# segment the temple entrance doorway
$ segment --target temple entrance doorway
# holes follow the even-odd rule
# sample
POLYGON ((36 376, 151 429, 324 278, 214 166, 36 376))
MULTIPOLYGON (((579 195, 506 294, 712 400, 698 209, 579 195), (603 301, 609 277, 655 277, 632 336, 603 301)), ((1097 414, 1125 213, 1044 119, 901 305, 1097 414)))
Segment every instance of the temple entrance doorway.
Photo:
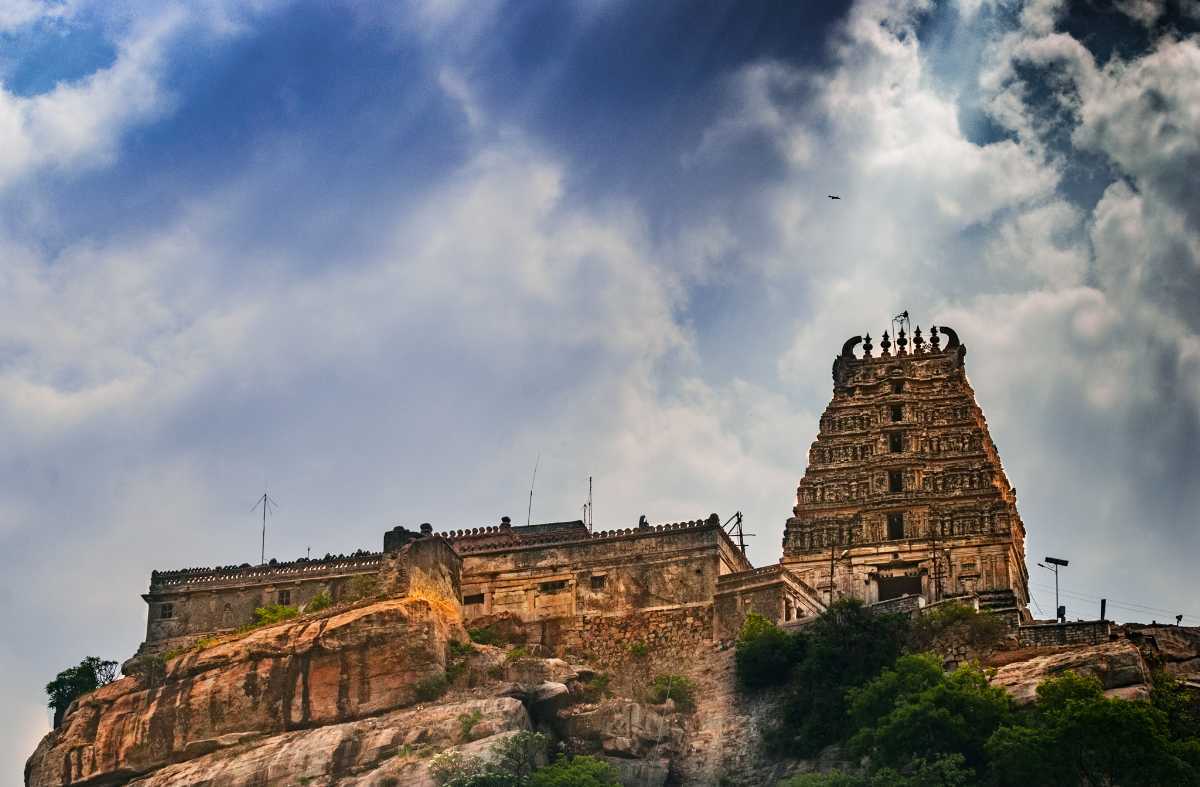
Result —
POLYGON ((898 576, 896 577, 878 577, 879 594, 878 601, 884 601, 906 595, 920 595, 922 591, 920 576, 898 576))

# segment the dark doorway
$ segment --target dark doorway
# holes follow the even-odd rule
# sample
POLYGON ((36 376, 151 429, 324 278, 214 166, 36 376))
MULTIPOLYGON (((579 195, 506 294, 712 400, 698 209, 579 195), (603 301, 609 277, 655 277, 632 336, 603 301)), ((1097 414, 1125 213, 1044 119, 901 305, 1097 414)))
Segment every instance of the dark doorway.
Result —
POLYGON ((903 450, 903 435, 898 432, 889 433, 889 448, 891 453, 901 453, 903 450))
POLYGON ((901 576, 899 577, 878 577, 879 591, 879 600, 882 601, 906 595, 921 595, 921 581, 919 576, 901 576))
POLYGON ((903 475, 901 471, 889 471, 888 474, 890 492, 899 492, 903 491, 903 475))
POLYGON ((899 540, 904 538, 904 516, 902 512, 888 514, 888 540, 899 540))

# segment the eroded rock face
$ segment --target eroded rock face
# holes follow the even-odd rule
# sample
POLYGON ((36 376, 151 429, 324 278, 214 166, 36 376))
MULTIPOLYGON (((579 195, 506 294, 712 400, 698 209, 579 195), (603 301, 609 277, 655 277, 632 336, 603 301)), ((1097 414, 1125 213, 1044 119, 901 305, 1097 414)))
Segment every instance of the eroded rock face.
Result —
POLYGON ((568 711, 559 714, 559 731, 573 751, 599 753, 618 758, 639 758, 678 750, 685 733, 674 713, 662 707, 647 705, 630 700, 614 699, 605 701, 593 709, 572 713, 568 711))
POLYGON ((1107 693, 1127 699, 1141 695, 1150 684, 1150 675, 1142 655, 1136 646, 1127 640, 1119 640, 1035 657, 1000 666, 990 683, 1004 687, 1018 704, 1027 704, 1036 700, 1036 689, 1039 684, 1068 670, 1098 678, 1107 693))
POLYGON ((373 718, 274 735, 165 768, 132 783, 138 787, 183 787, 202 783, 210 787, 258 787, 264 784, 415 785, 434 785, 428 773, 429 751, 451 748, 482 756, 504 737, 529 728, 529 718, 522 703, 512 698, 496 698, 400 710, 373 718), (472 732, 490 728, 492 734, 463 744, 462 716, 479 714, 472 732))
POLYGON ((116 781, 144 774, 174 762, 197 758, 255 737, 349 721, 389 711, 415 702, 418 682, 443 674, 448 641, 466 637, 458 621, 430 602, 420 599, 393 599, 311 620, 277 624, 168 662, 162 679, 147 687, 147 680, 131 677, 114 682, 80 699, 69 711, 62 725, 43 739, 25 767, 29 787, 46 787, 89 780, 116 781))
POLYGON ((1128 626, 1128 635, 1143 651, 1147 656, 1159 665, 1167 672, 1181 679, 1193 679, 1200 676, 1200 628, 1161 625, 1163 626, 1128 626))

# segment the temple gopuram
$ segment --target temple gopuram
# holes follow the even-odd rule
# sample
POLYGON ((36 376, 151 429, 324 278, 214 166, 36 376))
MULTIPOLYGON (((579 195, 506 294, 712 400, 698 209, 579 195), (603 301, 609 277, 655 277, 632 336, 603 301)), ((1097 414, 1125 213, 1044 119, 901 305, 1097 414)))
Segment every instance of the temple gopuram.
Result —
POLYGON ((1007 479, 984 416, 964 371, 965 347, 950 327, 932 327, 927 342, 919 326, 912 331, 906 312, 893 320, 892 335, 884 331, 877 356, 869 334, 848 339, 833 364, 833 396, 823 415, 784 535, 782 564, 828 600, 851 596, 872 604, 909 596, 931 603, 955 596, 977 596, 984 607, 1013 613, 1028 622, 1028 580, 1024 551, 1025 529, 1016 507, 1016 492, 1007 479))

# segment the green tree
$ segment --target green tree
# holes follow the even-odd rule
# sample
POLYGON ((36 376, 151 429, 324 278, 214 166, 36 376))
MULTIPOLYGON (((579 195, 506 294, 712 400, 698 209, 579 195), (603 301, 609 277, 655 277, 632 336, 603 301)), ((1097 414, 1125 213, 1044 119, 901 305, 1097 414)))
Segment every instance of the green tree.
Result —
POLYGON ((736 676, 739 686, 747 690, 755 690, 782 685, 790 679, 793 668, 803 655, 803 640, 800 636, 786 632, 764 616, 752 611, 746 618, 741 628, 735 647, 736 676))
POLYGON ((902 617, 873 613, 855 599, 838 600, 803 631, 799 647, 804 655, 794 667, 780 724, 768 733, 768 743, 774 750, 807 757, 829 744, 841 740, 853 731, 847 712, 846 693, 848 689, 862 685, 893 664, 899 655, 906 632, 906 622, 902 617))
POLYGON ((113 681, 116 675, 117 663, 100 659, 96 657, 86 657, 78 665, 59 672, 54 680, 47 684, 45 688, 48 698, 48 706, 54 709, 54 727, 59 726, 66 711, 75 699, 113 681))
POLYGON ((977 769, 986 764, 985 745, 989 737, 1011 717, 1011 700, 1002 688, 989 686, 986 676, 978 666, 964 665, 948 675, 942 668, 939 658, 931 653, 901 656, 895 665, 864 686, 848 692, 850 716, 858 730, 852 741, 852 748, 869 756, 874 767, 887 766, 909 773, 917 761, 934 762, 950 754, 961 755, 966 768, 977 769))
POLYGON ((1065 784, 1106 785, 1200 785, 1200 772, 1188 761, 1195 748, 1186 741, 1172 740, 1169 715, 1149 702, 1104 698, 1101 684, 1096 679, 1069 673, 1038 686, 1038 703, 1022 724, 1000 727, 986 745, 991 762, 991 782, 997 785, 1018 785, 1022 787, 1065 784))

